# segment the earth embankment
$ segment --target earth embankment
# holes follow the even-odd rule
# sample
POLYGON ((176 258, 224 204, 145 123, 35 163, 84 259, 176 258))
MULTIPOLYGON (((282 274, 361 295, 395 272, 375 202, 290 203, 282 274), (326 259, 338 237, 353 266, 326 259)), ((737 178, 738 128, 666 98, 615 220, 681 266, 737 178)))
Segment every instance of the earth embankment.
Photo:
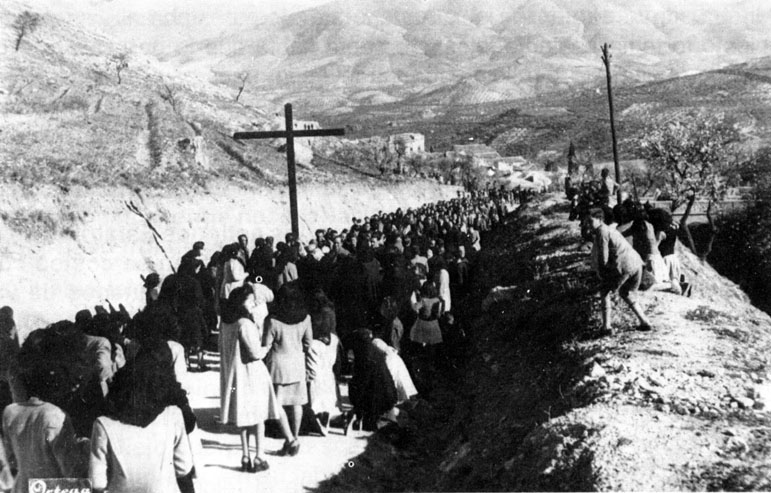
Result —
POLYGON ((581 240, 578 224, 567 220, 567 205, 559 198, 547 198, 520 209, 484 246, 475 280, 477 289, 464 303, 461 315, 471 345, 466 355, 455 360, 434 392, 414 409, 410 433, 380 434, 357 463, 369 465, 345 472, 324 484, 323 490, 498 491, 525 490, 568 491, 589 490, 656 491, 689 490, 768 490, 771 486, 768 439, 771 432, 768 364, 771 347, 771 318, 750 304, 743 292, 681 246, 678 250, 687 280, 693 284, 692 297, 648 291, 638 296, 655 329, 650 333, 635 331, 636 319, 618 299, 614 313, 615 335, 601 338, 598 288, 589 260, 591 245, 581 240), (495 286, 513 287, 483 304, 489 290, 495 286))
MULTIPOLYGON (((5 184, 0 189, 0 304, 13 307, 22 332, 65 318, 72 319, 77 310, 111 301, 115 306, 122 302, 131 313, 144 305, 144 295, 140 275, 155 271, 163 276, 171 273, 171 262, 176 267, 181 256, 199 239, 206 243, 205 258, 223 245, 236 241, 237 234, 246 233, 252 243, 255 237, 271 235, 279 242, 290 229, 288 190, 283 187, 261 187, 245 184, 218 184, 193 192, 152 190, 64 188, 49 186, 32 188, 5 184), (129 209, 132 202, 147 221, 129 209), (157 231, 157 242, 149 224, 157 231)), ((393 211, 457 196, 457 188, 423 180, 406 183, 390 184, 372 181, 315 184, 303 182, 297 186, 301 238, 308 241, 316 228, 346 228, 352 217, 362 217, 378 211, 393 211)))

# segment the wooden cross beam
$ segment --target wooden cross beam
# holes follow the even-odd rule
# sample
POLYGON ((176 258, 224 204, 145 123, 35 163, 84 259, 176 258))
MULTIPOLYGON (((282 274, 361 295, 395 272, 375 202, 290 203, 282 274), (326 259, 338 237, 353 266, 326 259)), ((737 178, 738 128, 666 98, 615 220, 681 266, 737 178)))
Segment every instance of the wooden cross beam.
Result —
POLYGON ((296 240, 299 240, 299 231, 296 178, 296 171, 294 147, 294 137, 303 137, 338 136, 345 135, 345 130, 341 128, 333 129, 311 129, 295 130, 293 125, 292 110, 291 104, 287 103, 285 106, 285 130, 273 131, 245 132, 238 132, 234 133, 233 138, 238 140, 245 139, 264 139, 285 138, 287 143, 286 149, 290 198, 290 208, 292 232, 296 240))

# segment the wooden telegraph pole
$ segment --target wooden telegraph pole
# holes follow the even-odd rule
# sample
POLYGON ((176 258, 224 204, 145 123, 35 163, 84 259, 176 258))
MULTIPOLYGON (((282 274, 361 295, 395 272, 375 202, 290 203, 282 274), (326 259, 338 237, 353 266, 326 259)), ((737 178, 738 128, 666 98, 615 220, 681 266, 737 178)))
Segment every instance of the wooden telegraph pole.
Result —
POLYGON ((285 130, 273 131, 251 132, 236 132, 233 136, 234 139, 265 139, 286 138, 286 149, 288 173, 288 180, 290 200, 290 211, 292 232, 296 240, 300 240, 299 231, 295 162, 294 138, 299 137, 340 136, 345 134, 344 129, 340 128, 336 129, 301 129, 295 130, 293 121, 291 104, 287 103, 284 108, 285 110, 285 130))
POLYGON ((605 43, 601 48, 603 54, 602 59, 606 69, 607 88, 609 105, 612 146, 615 171, 615 180, 618 185, 617 190, 617 203, 621 204, 621 192, 620 185, 621 181, 619 160, 618 159, 617 142, 614 118, 614 113, 611 78, 610 63, 611 56, 609 50, 611 46, 609 44, 605 43))

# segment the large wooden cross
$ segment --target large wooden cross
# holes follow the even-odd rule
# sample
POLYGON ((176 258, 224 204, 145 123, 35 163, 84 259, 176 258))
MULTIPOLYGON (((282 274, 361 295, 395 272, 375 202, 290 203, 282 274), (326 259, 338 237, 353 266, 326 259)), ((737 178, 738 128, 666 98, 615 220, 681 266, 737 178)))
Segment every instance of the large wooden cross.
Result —
POLYGON ((294 137, 342 136, 346 132, 341 128, 333 129, 309 129, 295 130, 293 125, 292 110, 291 104, 287 103, 284 108, 285 110, 285 130, 271 131, 247 132, 238 132, 234 133, 233 138, 238 140, 243 139, 264 139, 285 138, 287 143, 286 149, 290 198, 290 208, 292 232, 296 240, 299 240, 299 231, 296 178, 296 171, 294 147, 294 137))

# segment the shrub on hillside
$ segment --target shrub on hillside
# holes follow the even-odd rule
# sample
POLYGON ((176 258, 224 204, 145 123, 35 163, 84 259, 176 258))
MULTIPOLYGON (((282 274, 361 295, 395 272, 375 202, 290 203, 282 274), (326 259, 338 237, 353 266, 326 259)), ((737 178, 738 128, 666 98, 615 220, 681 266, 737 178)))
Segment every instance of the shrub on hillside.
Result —
POLYGON ((758 203, 743 211, 734 211, 717 220, 718 235, 709 258, 710 263, 722 274, 737 282, 750 297, 755 305, 767 312, 771 312, 771 301, 766 292, 771 283, 771 204, 760 200, 758 203))
POLYGON ((25 10, 16 16, 12 25, 12 29, 15 36, 15 51, 19 50, 21 42, 26 35, 34 32, 42 21, 42 17, 38 14, 25 10))
POLYGON ((750 297, 754 304, 771 314, 771 301, 766 292, 771 283, 771 148, 762 148, 749 160, 744 162, 735 170, 743 183, 754 183, 756 202, 744 210, 734 210, 718 218, 716 222, 718 233, 708 260, 719 272, 739 284, 750 297))

